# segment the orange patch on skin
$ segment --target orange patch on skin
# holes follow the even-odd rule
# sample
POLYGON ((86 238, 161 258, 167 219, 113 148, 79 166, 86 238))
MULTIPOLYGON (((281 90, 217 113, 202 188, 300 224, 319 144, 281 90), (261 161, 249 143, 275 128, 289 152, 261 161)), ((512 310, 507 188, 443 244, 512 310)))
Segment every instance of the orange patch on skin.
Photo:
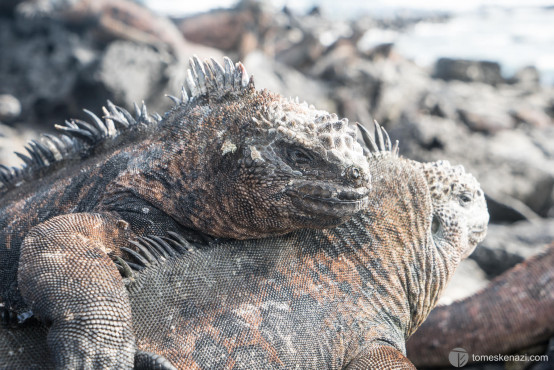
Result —
MULTIPOLYGON (((258 328, 262 320, 258 312, 243 313, 242 315, 236 312, 239 316, 250 320, 256 326, 246 330, 241 330, 236 337, 232 339, 225 337, 218 328, 214 326, 214 320, 221 314, 227 312, 226 309, 214 310, 210 316, 200 321, 198 317, 176 323, 174 327, 187 328, 187 330, 175 330, 169 333, 170 342, 180 343, 177 349, 169 346, 160 346, 159 342, 143 340, 139 341, 138 347, 144 350, 159 354, 164 356, 179 368, 194 369, 198 369, 202 368, 196 362, 193 357, 195 347, 202 335, 209 335, 217 343, 225 347, 229 355, 237 348, 243 346, 255 346, 263 349, 268 354, 269 360, 282 366, 285 364, 279 359, 277 351, 262 335, 258 328)), ((234 366, 235 362, 232 358, 229 358, 224 368, 229 370, 234 366)), ((259 309, 259 305, 254 308, 259 309)))
POLYGON ((263 319, 260 313, 259 305, 255 305, 247 303, 244 303, 239 306, 239 308, 233 311, 235 314, 244 319, 245 322, 253 328, 258 329, 259 326, 263 319))

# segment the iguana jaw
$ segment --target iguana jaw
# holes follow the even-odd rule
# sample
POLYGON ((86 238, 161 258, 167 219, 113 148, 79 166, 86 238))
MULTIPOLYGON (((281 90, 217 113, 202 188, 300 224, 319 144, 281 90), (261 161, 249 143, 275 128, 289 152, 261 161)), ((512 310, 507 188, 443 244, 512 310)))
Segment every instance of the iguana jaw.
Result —
POLYGON ((468 246, 467 250, 463 252, 462 258, 467 258, 475 249, 478 244, 484 240, 487 233, 488 213, 486 215, 486 220, 482 220, 481 224, 477 224, 470 228, 468 234, 468 246))
POLYGON ((322 215, 336 216, 338 212, 342 213, 342 216, 347 216, 355 214, 365 208, 368 204, 368 198, 366 197, 354 201, 340 200, 336 198, 317 198, 310 196, 306 196, 299 202, 295 204, 300 207, 301 207, 307 211, 322 215))
POLYGON ((344 217, 352 215, 360 211, 368 205, 368 200, 369 188, 364 186, 356 188, 330 184, 328 182, 298 181, 286 189, 286 193, 290 196, 294 205, 298 208, 310 214, 315 214, 321 216, 327 215, 332 216, 339 214, 344 217))
POLYGON ((469 234, 469 242, 471 246, 475 246, 482 241, 485 237, 487 232, 487 228, 482 228, 478 230, 471 230, 469 234))

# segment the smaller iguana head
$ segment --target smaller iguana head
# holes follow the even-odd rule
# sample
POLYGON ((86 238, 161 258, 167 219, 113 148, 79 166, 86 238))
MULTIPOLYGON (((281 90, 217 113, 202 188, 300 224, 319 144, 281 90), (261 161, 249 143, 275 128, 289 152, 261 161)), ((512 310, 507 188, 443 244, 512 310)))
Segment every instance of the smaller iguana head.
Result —
POLYGON ((485 239, 489 217, 484 193, 475 177, 465 171, 463 165, 451 166, 448 161, 436 161, 438 162, 423 163, 413 162, 420 166, 428 183, 433 209, 432 231, 433 237, 440 245, 445 242, 453 246, 460 254, 460 258, 466 258, 472 253, 478 243, 485 239))
MULTIPOLYGON (((196 57, 192 59, 186 86, 192 97, 185 90, 185 97, 179 101, 168 121, 184 122, 176 126, 174 136, 186 138, 186 143, 197 142, 202 147, 196 153, 173 157, 172 161, 191 165, 200 178, 193 180, 202 185, 202 197, 210 199, 207 207, 197 208, 183 213, 194 213, 191 218, 194 227, 211 235, 241 239, 261 237, 289 232, 301 228, 323 228, 335 226, 343 222, 366 206, 371 185, 369 166, 362 148, 356 140, 356 131, 346 120, 295 99, 289 99, 268 91, 255 89, 242 64, 234 64, 227 58, 223 67, 214 61, 201 63, 196 57)), ((184 174, 191 172, 188 168, 183 174, 183 182, 192 180, 184 174)))

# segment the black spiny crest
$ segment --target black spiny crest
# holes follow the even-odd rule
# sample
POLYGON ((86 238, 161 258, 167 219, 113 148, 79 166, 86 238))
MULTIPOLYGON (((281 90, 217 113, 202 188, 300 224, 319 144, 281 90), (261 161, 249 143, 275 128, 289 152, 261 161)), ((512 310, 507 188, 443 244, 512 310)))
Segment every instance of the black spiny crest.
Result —
MULTIPOLYGON (((24 163, 18 167, 8 167, 0 164, 0 196, 23 183, 32 181, 61 166, 67 161, 73 159, 90 157, 98 147, 118 143, 114 139, 125 133, 133 132, 145 127, 156 125, 164 119, 157 113, 149 115, 144 102, 140 108, 135 103, 135 113, 131 114, 126 110, 108 101, 107 107, 103 107, 103 119, 88 110, 84 110, 90 117, 90 122, 77 119, 71 119, 60 125, 55 125, 56 129, 63 133, 56 135, 44 134, 37 140, 30 141, 26 147, 27 154, 15 153, 24 163)), ((223 66, 214 60, 202 63, 196 56, 190 59, 190 67, 187 72, 186 82, 181 91, 181 98, 169 96, 177 105, 182 104, 194 103, 199 97, 208 96, 215 98, 221 97, 230 92, 239 92, 245 89, 254 87, 252 80, 241 63, 234 65, 230 59, 225 57, 223 66)))
POLYGON ((372 138, 369 130, 359 123, 357 125, 360 131, 363 141, 365 145, 364 150, 365 155, 370 158, 377 158, 380 156, 387 156, 391 155, 394 157, 398 157, 399 153, 399 143, 397 139, 393 145, 387 131, 376 121, 374 121, 374 137, 372 138))
POLYGON ((193 244, 180 234, 170 231, 168 237, 160 237, 153 235, 140 237, 135 240, 128 241, 135 247, 135 250, 124 246, 120 249, 128 254, 129 258, 116 257, 115 263, 123 276, 128 278, 132 278, 135 272, 141 271, 143 269, 150 266, 157 265, 161 262, 179 255, 196 250, 193 244))
POLYGON ((63 125, 54 125, 62 134, 55 135, 43 134, 40 139, 30 141, 26 147, 27 154, 15 153, 24 163, 19 167, 7 167, 0 164, 0 194, 16 187, 26 181, 30 181, 37 178, 67 160, 79 157, 84 158, 88 157, 99 144, 112 140, 124 132, 135 130, 142 126, 147 126, 158 122, 162 119, 158 114, 148 115, 147 107, 143 104, 141 108, 135 106, 136 111, 134 115, 108 101, 107 108, 103 106, 104 120, 88 110, 84 110, 91 118, 91 122, 75 119, 67 120, 63 125))

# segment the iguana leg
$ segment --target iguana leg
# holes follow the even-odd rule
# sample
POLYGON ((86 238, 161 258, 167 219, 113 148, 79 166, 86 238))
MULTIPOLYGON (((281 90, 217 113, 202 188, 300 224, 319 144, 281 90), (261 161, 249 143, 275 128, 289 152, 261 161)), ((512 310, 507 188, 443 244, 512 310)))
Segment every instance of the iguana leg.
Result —
POLYGON ((389 346, 375 346, 363 352, 350 362, 346 368, 348 370, 386 369, 397 370, 402 370, 407 369, 412 370, 416 370, 415 366, 398 350, 389 346))
POLYGON ((129 299, 120 274, 107 254, 124 245, 131 234, 126 222, 106 214, 80 213, 55 217, 31 229, 23 242, 18 275, 19 286, 23 297, 26 302, 42 321, 52 323, 48 336, 48 344, 57 368, 132 368, 134 360, 135 345, 129 299))

